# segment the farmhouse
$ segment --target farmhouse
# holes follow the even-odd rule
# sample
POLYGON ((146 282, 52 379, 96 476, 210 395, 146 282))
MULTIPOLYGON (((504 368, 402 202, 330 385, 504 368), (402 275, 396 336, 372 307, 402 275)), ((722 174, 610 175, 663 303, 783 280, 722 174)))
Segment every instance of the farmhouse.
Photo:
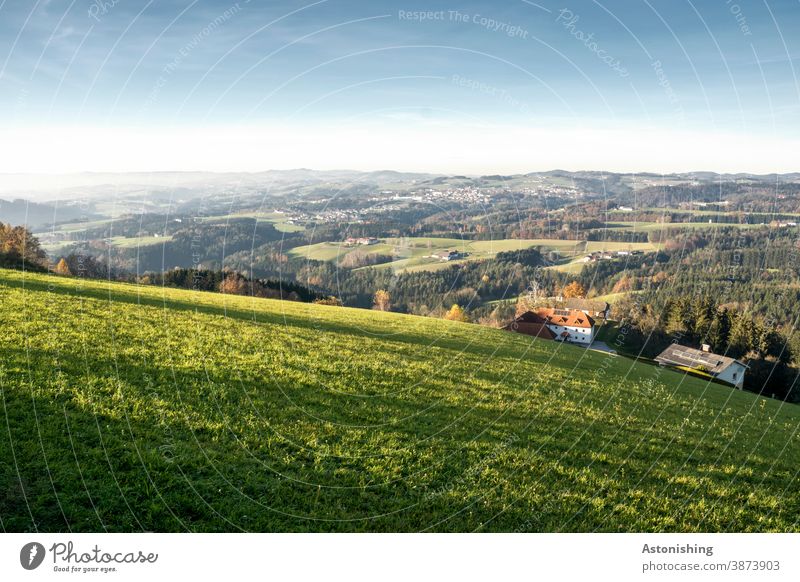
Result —
POLYGON ((584 262, 597 262, 603 260, 609 260, 615 258, 615 256, 613 252, 597 251, 585 256, 582 260, 584 262))
POLYGON ((546 339, 588 345, 592 343, 595 333, 595 323, 594 319, 582 311, 574 309, 541 308, 535 311, 529 311, 519 316, 503 329, 546 339))
POLYGON ((379 243, 378 239, 374 237, 362 237, 356 238, 352 237, 348 237, 345 241, 346 246, 367 245, 374 245, 379 243))
POLYGON ((435 258, 439 259, 443 261, 450 261, 459 259, 464 257, 465 255, 456 250, 450 250, 446 251, 431 254, 431 258, 435 258))
POLYGON ((548 329, 554 334, 556 340, 587 345, 592 343, 595 333, 595 323, 594 319, 582 311, 573 309, 540 308, 535 313, 540 317, 546 320, 548 329))
POLYGON ((742 389, 744 384, 744 377, 748 366, 736 359, 712 353, 708 345, 704 344, 701 350, 676 344, 672 344, 654 359, 661 365, 682 368, 687 368, 707 373, 717 379, 742 389))
POLYGON ((555 339, 555 335, 550 330, 547 325, 547 320, 533 312, 529 311, 522 314, 509 324, 502 329, 540 338, 551 340, 555 339))
POLYGON ((608 260, 636 255, 642 255, 644 251, 638 250, 619 250, 615 251, 595 251, 583 257, 580 261, 587 263, 608 260))

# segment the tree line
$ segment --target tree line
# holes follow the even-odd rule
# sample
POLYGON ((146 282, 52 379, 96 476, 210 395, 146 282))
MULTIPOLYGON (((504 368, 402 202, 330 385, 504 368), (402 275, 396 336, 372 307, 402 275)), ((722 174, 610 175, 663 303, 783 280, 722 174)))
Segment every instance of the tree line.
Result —
POLYGON ((647 295, 630 296, 613 306, 614 317, 626 331, 618 338, 616 348, 631 354, 653 358, 673 343, 698 348, 706 344, 712 352, 744 361, 751 368, 747 371, 745 389, 793 402, 800 401, 800 387, 796 386, 800 367, 800 341, 792 328, 778 328, 775 323, 741 309, 718 303, 710 295, 672 295, 664 301, 653 301, 654 297, 647 295))

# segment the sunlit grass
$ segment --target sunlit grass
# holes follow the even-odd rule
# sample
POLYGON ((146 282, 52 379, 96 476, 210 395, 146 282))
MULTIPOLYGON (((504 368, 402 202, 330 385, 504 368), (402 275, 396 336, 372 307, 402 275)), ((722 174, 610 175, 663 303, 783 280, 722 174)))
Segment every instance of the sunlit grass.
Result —
POLYGON ((786 531, 798 529, 798 408, 630 360, 474 325, 369 311, 0 271, 0 467, 0 518, 9 531, 218 531, 514 531, 658 531, 786 531))

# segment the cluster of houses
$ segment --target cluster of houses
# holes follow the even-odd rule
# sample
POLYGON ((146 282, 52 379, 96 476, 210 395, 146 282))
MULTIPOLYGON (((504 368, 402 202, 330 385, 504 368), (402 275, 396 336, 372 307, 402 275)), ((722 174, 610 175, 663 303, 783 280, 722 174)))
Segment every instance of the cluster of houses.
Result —
POLYGON ((344 244, 347 246, 372 245, 379 244, 379 239, 372 237, 361 237, 357 238, 351 237, 345 238, 344 244))
MULTIPOLYGON (((503 329, 539 338, 576 344, 587 347, 592 344, 596 336, 598 319, 607 320, 610 310, 608 303, 601 311, 600 307, 584 300, 575 300, 576 305, 571 308, 568 301, 565 308, 542 307, 522 313, 503 329)), ((654 359, 661 366, 670 367, 689 372, 704 374, 718 381, 729 384, 743 390, 745 374, 749 366, 737 359, 713 353, 706 343, 699 349, 673 343, 654 359)))
POLYGON ((644 254, 642 250, 619 250, 617 251, 597 251, 585 256, 582 260, 584 262, 596 262, 602 260, 608 260, 628 256, 644 254))
POLYGON ((799 224, 794 221, 786 221, 772 220, 769 225, 772 227, 779 228, 795 227, 799 224))

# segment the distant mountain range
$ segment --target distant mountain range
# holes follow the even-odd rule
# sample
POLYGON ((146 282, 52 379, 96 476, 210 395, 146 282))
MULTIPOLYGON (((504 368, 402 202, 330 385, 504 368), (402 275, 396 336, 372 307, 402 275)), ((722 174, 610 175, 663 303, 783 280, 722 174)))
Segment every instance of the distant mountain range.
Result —
POLYGON ((85 210, 74 204, 66 203, 37 203, 22 199, 16 199, 11 201, 0 199, 0 222, 10 223, 14 225, 26 225, 34 229, 44 227, 50 224, 78 219, 88 220, 97 217, 93 212, 88 214, 85 210))
POLYGON ((24 198, 40 201, 48 201, 124 194, 134 192, 144 193, 177 189, 191 189, 195 190, 227 188, 265 188, 285 186, 291 184, 299 185, 357 183, 369 184, 384 183, 411 183, 436 177, 432 174, 380 171, 363 172, 348 170, 321 171, 306 169, 274 170, 253 173, 237 172, 222 173, 204 172, 94 173, 36 175, 32 174, 0 174, 0 195, 9 198, 24 198))
POLYGON ((570 188, 607 195, 628 195, 645 186, 693 183, 709 184, 730 182, 771 184, 800 182, 800 173, 758 175, 749 173, 721 174, 713 172, 620 174, 611 172, 554 170, 511 175, 452 175, 393 171, 315 170, 301 168, 289 170, 273 170, 253 173, 177 172, 93 173, 52 175, 0 174, 0 221, 39 227, 71 220, 169 209, 181 211, 193 207, 198 199, 205 198, 218 204, 228 200, 242 201, 278 197, 288 200, 344 193, 358 197, 376 191, 406 191, 419 188, 503 188, 523 190, 545 187, 570 188))
POLYGON ((749 173, 723 174, 703 171, 672 174, 645 173, 627 174, 599 171, 576 171, 556 170, 510 175, 456 175, 404 172, 389 170, 371 171, 341 170, 314 170, 301 168, 288 170, 272 170, 260 172, 152 172, 53 174, 44 175, 24 174, 0 174, 0 196, 45 201, 105 196, 135 191, 139 193, 173 189, 236 188, 281 188, 291 184, 304 186, 333 184, 406 185, 428 182, 445 183, 452 181, 467 182, 510 182, 531 178, 563 178, 579 180, 606 180, 659 179, 709 182, 745 180, 795 182, 800 180, 800 172, 784 174, 753 174, 749 173))

